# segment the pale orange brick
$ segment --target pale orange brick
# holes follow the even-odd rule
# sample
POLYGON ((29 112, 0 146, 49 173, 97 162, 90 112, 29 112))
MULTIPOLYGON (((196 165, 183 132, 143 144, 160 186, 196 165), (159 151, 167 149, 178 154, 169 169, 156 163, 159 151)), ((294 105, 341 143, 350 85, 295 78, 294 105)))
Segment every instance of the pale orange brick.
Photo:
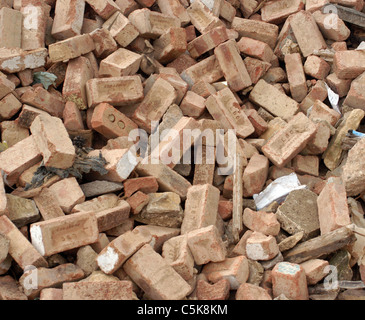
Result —
POLYGON ((144 97, 142 82, 139 76, 133 76, 115 77, 107 78, 91 79, 86 82, 86 89, 88 104, 88 108, 93 108, 97 105, 104 102, 112 105, 113 106, 125 106, 141 102, 144 97))
POLYGON ((227 33, 227 29, 222 26, 221 27, 217 27, 201 35, 188 43, 187 48, 189 52, 191 57, 195 59, 208 51, 213 49, 220 44, 228 40, 229 38, 227 33))
POLYGON ((299 53, 295 53, 291 54, 287 54, 284 59, 288 78, 288 81, 290 86, 290 90, 292 98, 298 102, 300 102, 306 97, 308 90, 301 56, 299 53))
POLYGON ((277 236, 280 230, 280 225, 274 213, 270 213, 262 211, 254 211, 248 208, 245 208, 243 214, 243 222, 246 227, 253 231, 257 231, 262 233, 266 235, 270 235, 277 236))
POLYGON ((92 38, 89 34, 82 34, 84 35, 79 35, 72 37, 66 39, 49 45, 48 49, 49 53, 50 60, 53 62, 65 61, 76 58, 94 50, 95 46, 94 42, 92 38))
POLYGON ((309 89, 309 93, 308 94, 299 105, 301 111, 306 114, 307 113, 309 108, 314 104, 316 100, 324 101, 327 97, 328 96, 328 92, 324 81, 320 80, 318 80, 314 86, 309 89))
POLYGON ((63 111, 63 122, 66 129, 71 131, 84 130, 84 126, 82 116, 80 110, 77 106, 73 101, 68 101, 65 103, 65 107, 63 111))
POLYGON ((333 60, 333 69, 336 75, 340 79, 354 79, 364 72, 365 70, 364 64, 365 60, 365 53, 361 50, 348 50, 344 51, 336 51, 333 60))
POLYGON ((329 269, 327 267, 329 266, 329 262, 325 260, 317 259, 311 259, 300 264, 301 266, 304 270, 306 275, 307 283, 309 285, 314 285, 318 283, 320 281, 329 273, 329 269), (327 272, 324 271, 327 269, 327 272))
POLYGON ((331 135, 331 130, 327 124, 325 122, 321 121, 322 122, 316 123, 317 130, 315 136, 308 142, 306 146, 301 153, 304 155, 319 155, 321 154, 327 149, 331 135))
POLYGON ((237 43, 237 45, 241 53, 245 55, 251 56, 251 57, 259 59, 263 61, 268 62, 272 61, 274 55, 273 51, 267 43, 247 37, 241 37, 241 38, 237 43))
POLYGON ((266 181, 268 173, 269 167, 269 161, 264 155, 255 154, 251 158, 247 166, 244 171, 243 176, 243 193, 244 197, 249 197, 262 191, 262 189, 266 181))
POLYGON ((262 147, 262 151, 269 159, 272 163, 280 168, 282 168, 300 152, 303 150, 306 145, 314 136, 316 132, 316 125, 302 113, 299 113, 291 119, 285 127, 278 132, 262 147), (297 130, 301 127, 300 131, 297 130))
POLYGON ((244 283, 248 280, 249 272, 249 267, 248 260, 246 256, 241 255, 236 257, 227 258, 223 261, 219 262, 211 262, 205 265, 202 270, 202 273, 206 275, 208 280, 215 283, 223 279, 229 280, 231 290, 237 290, 240 285, 244 283))
POLYGON ((214 28, 220 26, 224 25, 222 21, 211 12, 208 7, 203 4, 200 0, 196 0, 186 9, 190 17, 191 22, 198 31, 202 34, 209 31, 214 28))
POLYGON ((288 299, 293 300, 308 300, 308 291, 306 277, 304 269, 300 265, 287 262, 280 262, 273 268, 272 273, 273 297, 275 298, 279 296, 280 294, 284 294, 288 299))
POLYGON ((23 293, 18 283, 14 278, 9 275, 5 275, 5 276, 0 277, 0 299, 3 300, 28 300, 27 296, 23 293))
POLYGON ((278 24, 284 22, 287 17, 295 13, 304 9, 305 3, 301 0, 280 0, 267 3, 261 8, 261 16, 262 20, 269 23, 278 24))
POLYGON ((105 20, 109 18, 112 14, 119 10, 119 8, 114 1, 110 0, 87 0, 86 2, 90 5, 93 10, 103 19, 105 20))
POLYGON ((179 74, 183 72, 184 70, 197 63, 197 61, 192 58, 189 54, 184 53, 166 65, 167 67, 171 67, 176 69, 176 70, 179 74))
POLYGON ((244 283, 239 286, 239 287, 236 292, 235 297, 236 300, 272 300, 272 298, 266 289, 256 285, 248 283, 244 283))
POLYGON ((79 109, 83 110, 87 109, 87 99, 85 85, 87 81, 93 78, 93 71, 89 59, 83 57, 79 57, 71 60, 68 64, 63 85, 62 94, 65 100, 74 102, 79 109))
POLYGON ((45 288, 41 290, 39 300, 63 300, 63 290, 59 288, 45 288))
POLYGON ((38 108, 48 113, 53 116, 61 118, 63 112, 64 106, 64 102, 62 98, 53 94, 46 90, 42 87, 38 87, 34 89, 33 88, 29 89, 21 96, 20 101, 25 104, 38 108))
POLYGON ((14 94, 10 93, 9 93, 0 100, 0 119, 1 121, 5 120, 10 119, 22 108, 22 103, 16 98, 14 94))
POLYGON ((0 176, 0 216, 8 212, 7 207, 7 199, 5 189, 4 181, 2 176, 0 176))
POLYGON ((314 103, 312 108, 310 112, 309 119, 313 120, 316 119, 321 119, 326 121, 334 127, 342 115, 338 113, 338 112, 328 106, 324 103, 317 99, 314 103))
POLYGON ((184 280, 188 281, 192 279, 194 274, 194 260, 192 254, 189 249, 186 235, 180 235, 169 239, 163 244, 162 249, 162 256, 174 269, 184 280))
POLYGON ((338 41, 331 43, 331 48, 336 51, 346 51, 347 49, 347 43, 344 41, 336 42, 338 41))
POLYGON ((38 163, 42 160, 42 156, 38 149, 33 136, 32 135, 20 141, 11 147, 7 149, 0 153, 0 168, 3 172, 4 181, 7 185, 12 186, 16 183, 21 173, 25 170, 38 163))
POLYGON ((23 288, 24 293, 28 296, 29 299, 33 299, 39 297, 41 290, 51 287, 57 287, 61 286, 65 282, 70 282, 74 281, 81 280, 85 275, 82 269, 76 265, 71 263, 64 263, 66 264, 61 264, 53 268, 47 268, 41 267, 37 268, 33 268, 24 272, 22 276, 19 279, 19 283, 23 288), (32 282, 34 280, 37 282, 35 287, 32 282))
POLYGON ((164 300, 169 299, 176 300, 180 300, 186 297, 191 291, 191 286, 157 253, 156 253, 150 245, 146 244, 131 257, 126 262, 123 266, 124 270, 130 277, 151 299, 164 300), (172 287, 171 283, 175 283, 172 287))
POLYGON ((225 260, 226 253, 226 249, 224 244, 219 234, 217 229, 213 224, 204 228, 202 228, 191 231, 187 234, 188 240, 188 245, 194 258, 195 264, 200 265, 205 264, 211 261, 214 262, 219 262, 225 260))
POLYGON ((124 189, 124 193, 126 197, 130 197, 134 192, 140 191, 146 194, 150 193, 154 193, 158 191, 158 187, 159 187, 157 182, 156 177, 148 176, 146 177, 141 177, 130 179, 127 180, 123 182, 124 189))
POLYGON ((51 7, 44 2, 39 0, 27 0, 21 2, 21 6, 20 11, 23 15, 22 36, 22 42, 21 46, 23 50, 33 50, 45 47, 45 34, 46 30, 47 18, 49 15, 51 7))
POLYGON ((97 105, 94 109, 91 120, 91 126, 94 130, 98 132, 108 139, 110 139, 122 136, 128 136, 131 131, 138 128, 136 124, 122 113, 109 104, 107 103, 102 103, 97 105))
POLYGON ((300 174, 307 174, 315 176, 319 176, 319 158, 316 156, 306 156, 298 155, 292 159, 292 166, 295 171, 296 172, 300 174))
POLYGON ((95 214, 88 212, 84 213, 77 213, 70 215, 32 224, 30 227, 30 232, 32 243, 41 255, 48 256, 61 252, 93 243, 97 241, 99 232, 98 231, 97 220, 95 214))
POLYGON ((215 120, 219 121, 223 129, 227 130, 231 129, 235 129, 238 137, 242 138, 246 138, 254 132, 254 128, 246 115, 239 105, 237 100, 233 93, 229 88, 226 88, 207 98, 205 104, 209 112, 215 120))
POLYGON ((186 10, 186 9, 179 0, 157 0, 157 3, 162 13, 167 15, 174 16, 180 20, 181 22, 182 27, 186 25, 190 22, 190 18, 186 10))
POLYGON ((129 217, 131 207, 127 201, 121 199, 117 205, 111 208, 103 210, 96 212, 96 216, 98 225, 99 232, 103 232, 119 226, 127 221, 129 217))
POLYGON ((120 281, 84 281, 72 282, 64 283, 62 287, 63 296, 63 300, 94 300, 92 301, 101 300, 137 300, 137 299, 133 290, 133 285, 131 281, 125 280, 120 281))
POLYGON ((167 109, 175 100, 177 96, 176 91, 172 85, 168 82, 162 78, 158 78, 145 96, 142 102, 138 106, 133 114, 132 119, 140 127, 150 133, 155 128, 151 128, 151 122, 160 120, 167 109), (164 96, 163 100, 159 99, 164 96))
POLYGON ((326 39, 337 41, 344 41, 348 39, 350 35, 351 31, 346 25, 345 23, 336 13, 332 12, 328 13, 324 13, 319 10, 312 13, 313 16, 321 32, 326 39))
POLYGON ((111 33, 108 29, 104 28, 99 28, 90 33, 90 34, 93 39, 95 46, 95 50, 93 51, 96 57, 99 58, 103 59, 117 50, 117 44, 113 37, 112 37, 111 33))
POLYGON ((22 39, 21 35, 22 29, 22 13, 16 10, 10 9, 12 8, 2 7, 0 11, 0 43, 1 47, 12 48, 20 48, 22 39))
POLYGON ((20 267, 24 270, 27 266, 44 267, 48 266, 47 262, 36 249, 21 232, 11 221, 5 214, 0 217, 0 232, 4 235, 10 240, 10 244, 8 253, 20 267))
POLYGON ((146 205, 148 204, 149 200, 149 196, 144 193, 140 191, 138 191, 135 193, 126 200, 129 204, 131 208, 131 213, 134 214, 139 214, 146 205))
POLYGON ((187 42, 186 33, 183 28, 170 28, 169 30, 154 41, 153 45, 155 50, 154 52, 154 56, 160 63, 165 64, 172 61, 187 50, 187 42))
POLYGON ((341 227, 347 225, 351 223, 350 218, 349 210, 347 202, 347 196, 345 186, 340 178, 329 178, 326 185, 325 185, 317 199, 319 221, 320 223, 320 230, 322 235, 328 233, 341 227))
POLYGON ((313 12, 317 10, 322 8, 322 7, 331 2, 328 0, 307 0, 305 4, 305 10, 311 12, 313 12))
POLYGON ((351 108, 362 109, 364 110, 363 104, 364 106, 365 97, 363 93, 363 92, 365 85, 365 73, 362 73, 362 74, 352 81, 351 84, 350 89, 348 93, 344 102, 343 103, 351 108))
POLYGON ((322 80, 326 78, 329 73, 331 68, 329 64, 322 58, 314 55, 309 55, 311 56, 308 56, 304 64, 304 70, 306 74, 314 78, 322 80))
POLYGON ((207 281, 201 279, 197 281, 196 287, 196 291, 197 299, 200 300, 227 300, 229 296, 230 289, 230 285, 229 280, 225 279, 221 279, 221 280, 213 284, 208 283, 207 281))
POLYGON ((268 127, 267 123, 259 114, 255 109, 254 109, 243 110, 254 127, 255 129, 255 133, 254 131, 255 136, 260 136, 266 131, 268 127))
POLYGON ((1 133, 1 137, 2 141, 6 141, 8 147, 11 147, 20 141, 28 137, 29 137, 29 130, 20 126, 19 125, 16 121, 2 121, 0 125, 1 133))
POLYGON ((263 108, 274 116, 281 117, 282 119, 287 121, 299 111, 299 104, 293 99, 289 97, 278 89, 261 78, 254 87, 249 96, 249 100, 263 108))
POLYGON ((83 23, 83 18, 85 6, 85 1, 81 0, 67 0, 65 1, 57 1, 55 5, 55 13, 53 21, 51 33, 53 38, 61 40, 81 34, 81 31, 83 23))
POLYGON ((123 76, 134 75, 138 70, 140 66, 141 59, 141 55, 140 55, 129 50, 123 48, 119 48, 119 49, 100 62, 99 75, 105 77, 118 77, 123 76))
POLYGON ((13 73, 21 71, 27 69, 33 69, 44 66, 46 62, 47 52, 47 48, 41 48, 33 50, 27 51, 23 51, 22 49, 0 48, 0 70, 6 72, 13 73))
POLYGON ((268 70, 270 70, 271 64, 267 62, 257 59, 249 57, 246 57, 244 60, 245 65, 248 72, 250 76, 252 83, 255 84, 262 78, 266 75, 268 70))
POLYGON ((38 115, 32 123, 30 130, 34 136, 34 140, 39 150, 43 156, 44 165, 47 166, 63 169, 69 168, 74 162, 76 156, 74 147, 71 140, 68 135, 67 131, 62 122, 59 118, 48 116, 38 115))
POLYGON ((238 17, 235 17, 232 22, 231 26, 234 30, 238 32, 240 37, 246 37, 258 40, 266 43, 273 49, 275 46, 279 31, 279 27, 277 25, 268 23, 267 22, 250 19, 246 19, 238 17))
POLYGON ((44 220, 48 220, 65 215, 59 204, 54 192, 48 188, 46 187, 42 189, 42 190, 39 194, 33 198, 41 215, 43 219, 44 220))
POLYGON ((219 189, 209 184, 203 185, 197 185, 193 186, 188 189, 187 196, 185 204, 185 208, 183 221, 181 227, 181 234, 185 234, 191 231, 202 228, 207 227, 211 225, 215 225, 216 220, 218 211, 219 193, 219 189))
POLYGON ((55 196, 60 206, 65 213, 70 213, 72 209, 76 204, 81 203, 86 199, 75 177, 69 177, 71 178, 66 178, 59 181, 51 185, 49 189, 55 196))
POLYGON ((90 245, 95 252, 99 254, 110 242, 106 234, 107 233, 99 233, 99 235, 97 241, 91 244, 90 245))
POLYGON ((120 9, 123 15, 127 16, 133 11, 139 8, 139 6, 136 1, 132 0, 116 0, 115 2, 120 9))
POLYGON ((326 77, 326 82, 331 89, 341 98, 347 95, 350 89, 351 83, 352 83, 352 79, 341 79, 337 77, 336 73, 332 73, 326 77))
POLYGON ((232 216, 233 204, 231 200, 227 199, 226 199, 222 197, 219 201, 218 206, 218 212, 221 217, 223 220, 227 220, 231 218, 232 216))
POLYGON ((97 262, 102 271, 107 274, 111 274, 121 267, 126 260, 136 252, 143 246, 151 241, 151 234, 146 230, 135 229, 131 231, 128 231, 115 239, 106 246, 99 254, 97 258, 97 262))
POLYGON ((121 13, 118 11, 113 14, 103 25, 103 28, 109 30, 110 34, 119 45, 123 47, 127 47, 129 45, 138 37, 139 33, 135 26, 121 13))
POLYGON ((314 53, 315 50, 326 49, 327 45, 318 27, 314 18, 310 12, 304 11, 303 10, 293 15, 290 21, 290 26, 293 32, 301 51, 303 56, 306 57, 314 53), (307 28, 302 28, 304 24, 307 28))
POLYGON ((214 53, 219 64, 230 89, 235 92, 242 90, 250 86, 252 82, 245 65, 240 55, 238 45, 234 40, 229 40, 217 46, 214 50, 214 53))
POLYGON ((246 239, 246 252, 247 258, 254 260, 270 260, 274 258, 279 252, 279 248, 276 241, 275 237, 271 235, 267 236, 260 232, 255 231, 246 239))
POLYGON ((197 83, 201 81, 206 82, 210 84, 221 79, 224 75, 220 66, 218 60, 215 55, 209 57, 200 61, 193 65, 185 69, 180 75, 183 80, 188 83, 190 88, 194 91, 192 87, 197 83))
POLYGON ((147 8, 144 8, 133 11, 128 17, 129 21, 136 27, 142 37, 155 39, 167 32, 169 28, 176 27, 180 27, 180 20, 173 16, 168 15, 154 11, 152 11, 147 8))
POLYGON ((205 109, 205 100, 203 97, 192 91, 188 91, 182 100, 180 106, 180 108, 185 116, 193 117, 196 118, 202 115, 205 109))

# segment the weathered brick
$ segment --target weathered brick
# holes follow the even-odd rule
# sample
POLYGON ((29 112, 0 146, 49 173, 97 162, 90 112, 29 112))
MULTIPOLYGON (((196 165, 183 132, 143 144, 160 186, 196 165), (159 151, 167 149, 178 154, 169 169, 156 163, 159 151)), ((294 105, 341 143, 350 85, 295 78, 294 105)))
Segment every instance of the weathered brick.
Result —
POLYGON ((354 79, 365 71, 364 63, 365 59, 365 53, 361 50, 347 50, 345 51, 339 51, 335 52, 333 60, 333 69, 336 75, 340 79, 354 79))
POLYGON ((129 50, 123 48, 119 48, 118 50, 111 54, 100 62, 99 75, 106 77, 116 77, 134 75, 138 70, 140 66, 141 59, 141 55, 140 55, 129 50))
POLYGON ((300 102, 306 97, 308 89, 306 83, 306 79, 302 62, 301 55, 298 53, 294 53, 292 54, 287 54, 284 59, 288 78, 288 81, 290 86, 290 90, 292 98, 298 102, 300 102))
POLYGON ((252 82, 244 63, 239 53, 239 49, 237 43, 233 40, 229 40, 217 46, 214 50, 214 53, 219 64, 230 89, 235 92, 242 90, 250 86, 252 82))
POLYGON ((359 109, 364 109, 363 104, 364 106, 365 97, 363 93, 363 91, 365 84, 365 72, 359 76, 351 82, 351 85, 345 100, 343 103, 348 106, 352 108, 359 109))
POLYGON ((86 2, 90 5, 93 10, 103 19, 105 20, 109 18, 112 14, 119 10, 119 8, 115 2, 111 0, 87 0, 86 2))
POLYGON ((241 38, 237 43, 237 45, 241 53, 261 60, 269 63, 273 60, 274 56, 273 50, 271 48, 267 43, 247 37, 241 37, 241 38))
POLYGON ((191 290, 190 286, 159 254, 155 252, 149 244, 146 244, 131 257, 126 262, 123 266, 124 270, 131 278, 150 298, 160 300, 172 299, 175 300, 180 300, 186 297, 191 290), (175 283, 172 287, 171 283, 175 283))
POLYGON ((196 285, 196 289, 197 299, 200 300, 227 300, 229 296, 230 286, 229 280, 225 279, 223 279, 213 284, 211 284, 204 280, 198 280, 196 285))
POLYGON ((5 72, 12 73, 18 72, 27 69, 32 69, 44 66, 46 61, 47 53, 47 48, 41 48, 29 51, 24 51, 18 48, 14 49, 6 48, 0 48, 0 70, 5 72))
POLYGON ((326 39, 337 41, 344 41, 349 38, 350 34, 350 29, 346 26, 345 22, 341 19, 339 17, 336 13, 323 13, 319 10, 312 13, 312 17, 313 16, 321 32, 326 39))
POLYGON ((265 183, 266 182, 269 168, 269 161, 264 155, 255 154, 251 158, 247 166, 244 171, 243 176, 243 197, 250 197, 254 194, 257 194, 261 192, 265 183))
POLYGON ((185 8, 179 0, 166 0, 168 1, 161 0, 157 0, 157 3, 162 13, 167 15, 174 16, 180 20, 181 22, 182 27, 186 25, 190 22, 190 18, 185 8))
POLYGON ((316 284, 320 281, 327 275, 329 271, 325 273, 326 267, 328 271, 327 265, 328 266, 329 266, 329 262, 325 260, 317 259, 311 259, 300 264, 301 266, 304 270, 306 275, 307 283, 309 285, 314 285, 316 284))
POLYGON ((9 275, 4 275, 6 276, 0 277, 0 296, 1 300, 28 300, 27 296, 24 294, 19 286, 17 281, 9 275))
POLYGON ((52 26, 51 35, 56 39, 63 40, 73 36, 80 35, 83 23, 83 18, 85 6, 85 1, 81 0, 68 0, 64 1, 60 1, 56 2, 55 7, 55 13, 52 26))
POLYGON ((296 172, 300 174, 307 174, 315 176, 319 176, 319 158, 316 156, 306 156, 298 155, 292 159, 292 166, 295 171, 296 172))
POLYGON ((288 299, 295 300, 308 300, 308 291, 305 271, 300 265, 287 262, 281 262, 276 265, 272 271, 273 296, 277 298, 280 294, 284 294, 288 299))
POLYGON ((299 113, 289 121, 287 125, 272 137, 262 148, 262 152, 277 166, 281 168, 283 167, 301 151, 302 151, 308 142, 313 137, 316 132, 316 127, 303 113, 299 113))
POLYGON ((22 29, 22 21, 23 17, 21 12, 6 7, 2 7, 0 11, 0 43, 1 47, 12 48, 21 48, 21 43, 22 39, 21 35, 22 29))
POLYGON ((281 0, 267 3, 262 7, 261 12, 261 16, 262 20, 266 22, 275 24, 279 24, 285 21, 288 16, 297 12, 304 9, 304 5, 305 5, 304 1, 300 0, 290 1, 292 0, 281 0))
POLYGON ((240 286, 236 292, 235 297, 236 300, 272 300, 272 298, 266 289, 256 285, 248 283, 245 283, 240 285, 240 286))
POLYGON ((268 83, 264 80, 260 79, 254 87, 249 96, 250 101, 251 101, 265 109, 275 116, 281 117, 285 120, 289 120, 293 116, 299 111, 299 106, 297 102, 283 93, 272 85, 268 83))
POLYGON ((255 260, 264 260, 264 261, 273 259, 279 253, 279 249, 275 238, 271 235, 267 236, 260 232, 255 231, 246 239, 246 254, 248 259, 255 260))
POLYGON ((253 231, 257 231, 262 233, 266 235, 270 235, 277 236, 280 230, 280 225, 274 213, 269 213, 262 211, 254 211, 248 208, 245 208, 243 214, 243 222, 246 227, 253 231))
POLYGON ((104 102, 118 107, 131 105, 142 101, 144 97, 142 82, 139 76, 136 75, 132 76, 91 79, 86 82, 86 90, 88 105, 89 108, 93 108, 97 105, 104 102))

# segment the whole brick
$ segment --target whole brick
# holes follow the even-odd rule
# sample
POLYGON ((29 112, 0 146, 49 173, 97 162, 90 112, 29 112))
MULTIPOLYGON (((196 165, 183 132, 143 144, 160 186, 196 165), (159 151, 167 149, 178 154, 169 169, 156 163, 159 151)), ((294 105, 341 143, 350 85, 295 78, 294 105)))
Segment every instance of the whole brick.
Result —
POLYGON ((30 232, 32 243, 43 256, 49 256, 53 254, 61 252, 93 243, 97 241, 99 232, 98 229, 97 220, 95 214, 88 212, 86 213, 77 213, 67 216, 55 218, 50 220, 36 223, 31 225, 30 232))
POLYGON ((229 40, 221 44, 214 49, 214 53, 217 59, 222 71, 224 76, 227 81, 228 85, 232 91, 236 92, 244 89, 250 86, 252 82, 244 63, 241 57, 235 40, 229 40))
POLYGON ((336 75, 340 79, 354 79, 365 71, 364 63, 365 59, 365 53, 361 50, 348 50, 344 51, 336 51, 333 60, 333 69, 336 75))
POLYGON ((254 87, 249 96, 250 101, 262 107, 269 112, 275 116, 281 117, 285 120, 288 120, 299 111, 299 106, 297 102, 283 93, 272 85, 268 83, 264 80, 260 79, 254 87))
POLYGON ((91 79, 86 82, 86 90, 88 105, 89 108, 93 108, 100 103, 108 103, 115 107, 126 106, 141 102, 144 97, 142 82, 139 76, 135 75, 133 76, 115 77, 91 79))
POLYGON ((284 59, 287 72, 288 80, 290 86, 290 90, 292 98, 298 102, 300 102, 306 97, 308 90, 306 82, 306 79, 302 62, 301 55, 298 53, 289 54, 285 55, 284 59))
POLYGON ((170 299, 175 300, 180 300, 186 297, 191 290, 190 286, 159 254, 158 255, 148 243, 140 249, 130 258, 126 262, 123 267, 124 270, 131 278, 151 299, 164 300, 170 299), (171 283, 175 283, 172 287, 171 283))
POLYGON ((348 39, 351 33, 350 29, 346 26, 345 22, 341 19, 334 13, 323 13, 319 10, 312 13, 313 16, 323 35, 327 39, 338 41, 344 41, 348 39), (328 23, 332 19, 336 22, 328 23))

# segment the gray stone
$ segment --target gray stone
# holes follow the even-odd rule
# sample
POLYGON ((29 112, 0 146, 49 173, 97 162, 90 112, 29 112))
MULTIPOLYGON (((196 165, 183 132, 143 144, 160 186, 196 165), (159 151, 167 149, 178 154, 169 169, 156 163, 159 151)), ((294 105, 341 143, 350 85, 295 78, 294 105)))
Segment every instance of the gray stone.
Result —
POLYGON ((303 239, 304 240, 315 237, 319 234, 319 221, 317 203, 317 194, 306 189, 301 189, 290 192, 283 204, 276 210, 276 215, 282 229, 283 229, 292 235, 302 231, 304 232, 303 239))
POLYGON ((301 231, 283 240, 278 244, 279 246, 279 250, 282 252, 286 251, 292 248, 301 240, 302 240, 304 233, 305 232, 301 231))
POLYGON ((0 264, 7 258, 9 249, 10 241, 6 236, 0 233, 0 264))
POLYGON ((91 197, 97 196, 109 193, 111 193, 119 191, 123 189, 123 184, 121 183, 106 181, 100 180, 96 180, 91 182, 85 183, 81 185, 80 186, 86 198, 91 197))
POLYGON ((8 216, 11 221, 19 228, 28 224, 38 221, 40 217, 39 211, 34 201, 32 200, 9 194, 6 194, 7 202, 8 216))

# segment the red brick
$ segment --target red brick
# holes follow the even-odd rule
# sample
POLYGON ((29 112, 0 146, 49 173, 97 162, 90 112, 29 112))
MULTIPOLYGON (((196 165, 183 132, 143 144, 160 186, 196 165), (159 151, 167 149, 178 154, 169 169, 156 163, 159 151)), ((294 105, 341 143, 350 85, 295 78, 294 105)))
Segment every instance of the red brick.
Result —
POLYGON ((232 216, 233 204, 231 200, 223 198, 222 197, 219 201, 218 206, 218 212, 222 219, 225 220, 229 220, 232 216))
POLYGON ((252 83, 255 84, 259 81, 259 79, 263 78, 264 76, 271 67, 271 64, 267 62, 257 59, 249 57, 244 58, 244 63, 251 79, 252 83))
POLYGON ((308 286, 309 285, 314 285, 316 284, 324 278, 329 272, 328 268, 327 267, 329 266, 329 262, 325 260, 317 259, 312 259, 301 263, 301 265, 305 272, 308 286), (328 272, 324 272, 327 268, 328 272))
POLYGON ((190 21, 190 18, 185 8, 179 0, 157 0, 157 3, 162 13, 167 15, 174 16, 177 18, 181 21, 181 25, 183 26, 187 25, 190 21))
POLYGON ((268 173, 269 167, 269 162, 267 158, 263 155, 255 154, 251 158, 247 166, 244 171, 243 176, 243 193, 244 197, 249 197, 262 191, 262 189, 266 181, 268 173))
POLYGON ((105 20, 109 18, 113 13, 119 10, 119 7, 111 0, 107 0, 103 1, 99 0, 87 0, 86 2, 90 5, 93 10, 102 18, 105 20))
POLYGON ((103 59, 117 50, 117 44, 113 37, 108 29, 104 28, 99 28, 90 33, 90 34, 93 39, 95 46, 95 50, 93 51, 96 57, 99 58, 103 59))
POLYGON ((365 60, 365 53, 361 50, 349 50, 345 51, 336 51, 333 60, 333 68, 336 75, 339 79, 354 79, 364 72, 365 70, 364 64, 365 60))
POLYGON ((337 77, 336 73, 332 73, 326 77, 326 82, 331 89, 341 98, 347 95, 350 89, 351 83, 352 83, 352 79, 341 79, 337 77))
POLYGON ((306 74, 314 78, 322 80, 326 78, 329 73, 331 68, 329 64, 323 59, 320 57, 313 55, 312 55, 308 57, 307 58, 304 65, 304 70, 306 74))
POLYGON ((316 100, 314 103, 310 113, 309 119, 313 120, 316 119, 326 120, 327 122, 333 126, 335 126, 341 116, 338 112, 328 106, 320 101, 321 100, 316 100))
POLYGON ((280 230, 280 225, 274 213, 269 213, 262 211, 254 211, 248 208, 245 208, 243 214, 243 222, 246 227, 253 231, 257 231, 262 233, 266 235, 270 235, 277 236, 280 230))
POLYGON ((294 53, 292 54, 287 54, 284 59, 288 78, 288 81, 290 86, 290 90, 292 98, 298 102, 300 102, 306 97, 308 89, 307 86, 301 56, 299 53, 294 53))
POLYGON ((270 260, 277 256, 279 252, 279 248, 275 238, 271 235, 267 236, 260 232, 255 231, 246 239, 246 254, 248 259, 255 260, 263 260, 265 261, 270 260))
POLYGON ((168 62, 167 67, 171 67, 176 69, 176 70, 179 74, 183 72, 186 69, 192 66, 197 63, 192 57, 188 54, 183 53, 175 59, 169 63, 168 62))
POLYGON ((65 107, 63 111, 63 122, 65 126, 66 129, 72 131, 83 130, 84 126, 82 116, 79 109, 75 103, 71 101, 67 101, 65 104, 65 107))
POLYGON ((131 208, 131 213, 134 214, 139 214, 144 207, 148 204, 149 200, 149 196, 144 193, 140 191, 138 191, 135 193, 126 200, 129 204, 131 208))
POLYGON ((323 13, 319 10, 312 13, 312 17, 313 16, 321 32, 326 39, 337 41, 344 41, 349 38, 350 34, 350 30, 345 23, 339 16, 334 13, 323 13), (329 24, 328 21, 332 21, 329 24), (327 25, 330 24, 330 26, 327 25))
POLYGON ((267 43, 247 37, 241 37, 241 38, 237 43, 239 49, 242 54, 250 56, 254 58, 256 58, 266 62, 271 62, 273 59, 274 54, 273 51, 267 43))
POLYGON ((180 107, 184 115, 187 116, 196 118, 202 115, 205 109, 205 100, 203 97, 192 91, 188 91, 185 96, 181 102, 180 107))

